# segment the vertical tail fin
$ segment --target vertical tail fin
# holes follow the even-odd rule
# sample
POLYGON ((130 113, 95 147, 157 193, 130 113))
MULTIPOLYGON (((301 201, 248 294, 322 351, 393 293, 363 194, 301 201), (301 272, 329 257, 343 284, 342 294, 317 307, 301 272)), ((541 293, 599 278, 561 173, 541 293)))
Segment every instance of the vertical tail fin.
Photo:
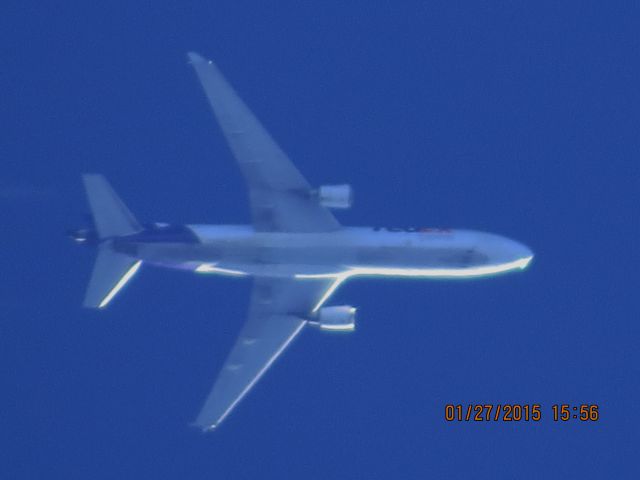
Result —
POLYGON ((135 233, 141 231, 142 228, 136 219, 113 190, 107 180, 102 175, 96 174, 84 174, 83 180, 99 238, 101 239, 126 235, 135 233))

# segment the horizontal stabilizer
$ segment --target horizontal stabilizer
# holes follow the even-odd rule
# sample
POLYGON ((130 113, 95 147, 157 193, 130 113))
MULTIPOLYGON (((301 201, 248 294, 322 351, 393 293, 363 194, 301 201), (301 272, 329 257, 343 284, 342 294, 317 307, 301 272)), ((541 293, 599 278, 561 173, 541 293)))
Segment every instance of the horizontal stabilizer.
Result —
POLYGON ((102 239, 112 237, 128 235, 139 232, 142 228, 136 219, 113 190, 104 176, 97 174, 83 174, 83 180, 91 209, 98 235, 102 239))
POLYGON ((99 247, 98 254, 84 300, 84 306, 91 308, 104 308, 136 273, 142 262, 134 258, 112 251, 109 243, 104 243, 99 247))

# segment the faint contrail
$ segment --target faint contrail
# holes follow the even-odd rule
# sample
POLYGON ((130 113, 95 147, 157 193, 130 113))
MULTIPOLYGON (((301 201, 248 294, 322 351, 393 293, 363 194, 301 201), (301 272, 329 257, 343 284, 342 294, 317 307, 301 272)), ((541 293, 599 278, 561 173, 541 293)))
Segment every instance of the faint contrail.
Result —
POLYGON ((4 184, 0 184, 0 199, 18 201, 42 199, 49 197, 55 192, 50 188, 27 184, 16 184, 12 185, 4 184))

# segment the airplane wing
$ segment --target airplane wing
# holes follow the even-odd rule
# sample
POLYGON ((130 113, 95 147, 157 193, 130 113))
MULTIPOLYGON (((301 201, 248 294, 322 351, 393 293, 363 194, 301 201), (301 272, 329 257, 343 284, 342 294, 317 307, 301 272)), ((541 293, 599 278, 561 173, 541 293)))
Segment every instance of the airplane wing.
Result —
POLYGON ((252 294, 248 318, 205 403, 194 424, 206 431, 215 429, 257 382, 303 328, 310 313, 318 309, 336 289, 341 281, 334 278, 308 279, 297 279, 255 278, 252 294))
POLYGON ((230 148, 236 159, 248 185, 250 204, 254 226, 257 231, 322 232, 337 230, 340 226, 332 213, 312 198, 311 187, 301 174, 227 82, 215 64, 192 52, 187 55, 195 70, 230 148))

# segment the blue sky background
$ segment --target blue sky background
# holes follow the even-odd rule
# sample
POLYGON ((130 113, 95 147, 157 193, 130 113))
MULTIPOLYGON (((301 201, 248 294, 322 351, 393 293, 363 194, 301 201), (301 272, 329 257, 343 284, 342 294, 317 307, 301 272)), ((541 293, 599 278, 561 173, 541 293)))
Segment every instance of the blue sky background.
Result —
POLYGON ((4 2, 0 19, 1 70, 0 213, 2 220, 0 312, 0 476, 4 478, 518 478, 638 478, 639 312, 638 298, 639 74, 638 4, 633 2, 470 2, 257 2, 219 2, 4 2), (333 301, 359 306, 359 327, 354 335, 326 335, 307 330, 216 433, 206 436, 190 427, 244 319, 251 282, 145 268, 105 312, 84 311, 80 305, 95 253, 69 243, 63 230, 82 224, 87 208, 80 180, 81 172, 103 172, 139 219, 183 223, 244 223, 249 219, 243 183, 184 54, 191 49, 213 59, 311 183, 351 182, 357 194, 355 208, 338 216, 345 224, 466 227, 502 233, 530 245, 537 255, 528 272, 472 282, 353 281, 338 292, 333 301), (517 403, 542 403, 544 417, 540 423, 445 423, 445 403, 517 403), (596 423, 553 423, 552 403, 599 403, 602 418, 596 423))

